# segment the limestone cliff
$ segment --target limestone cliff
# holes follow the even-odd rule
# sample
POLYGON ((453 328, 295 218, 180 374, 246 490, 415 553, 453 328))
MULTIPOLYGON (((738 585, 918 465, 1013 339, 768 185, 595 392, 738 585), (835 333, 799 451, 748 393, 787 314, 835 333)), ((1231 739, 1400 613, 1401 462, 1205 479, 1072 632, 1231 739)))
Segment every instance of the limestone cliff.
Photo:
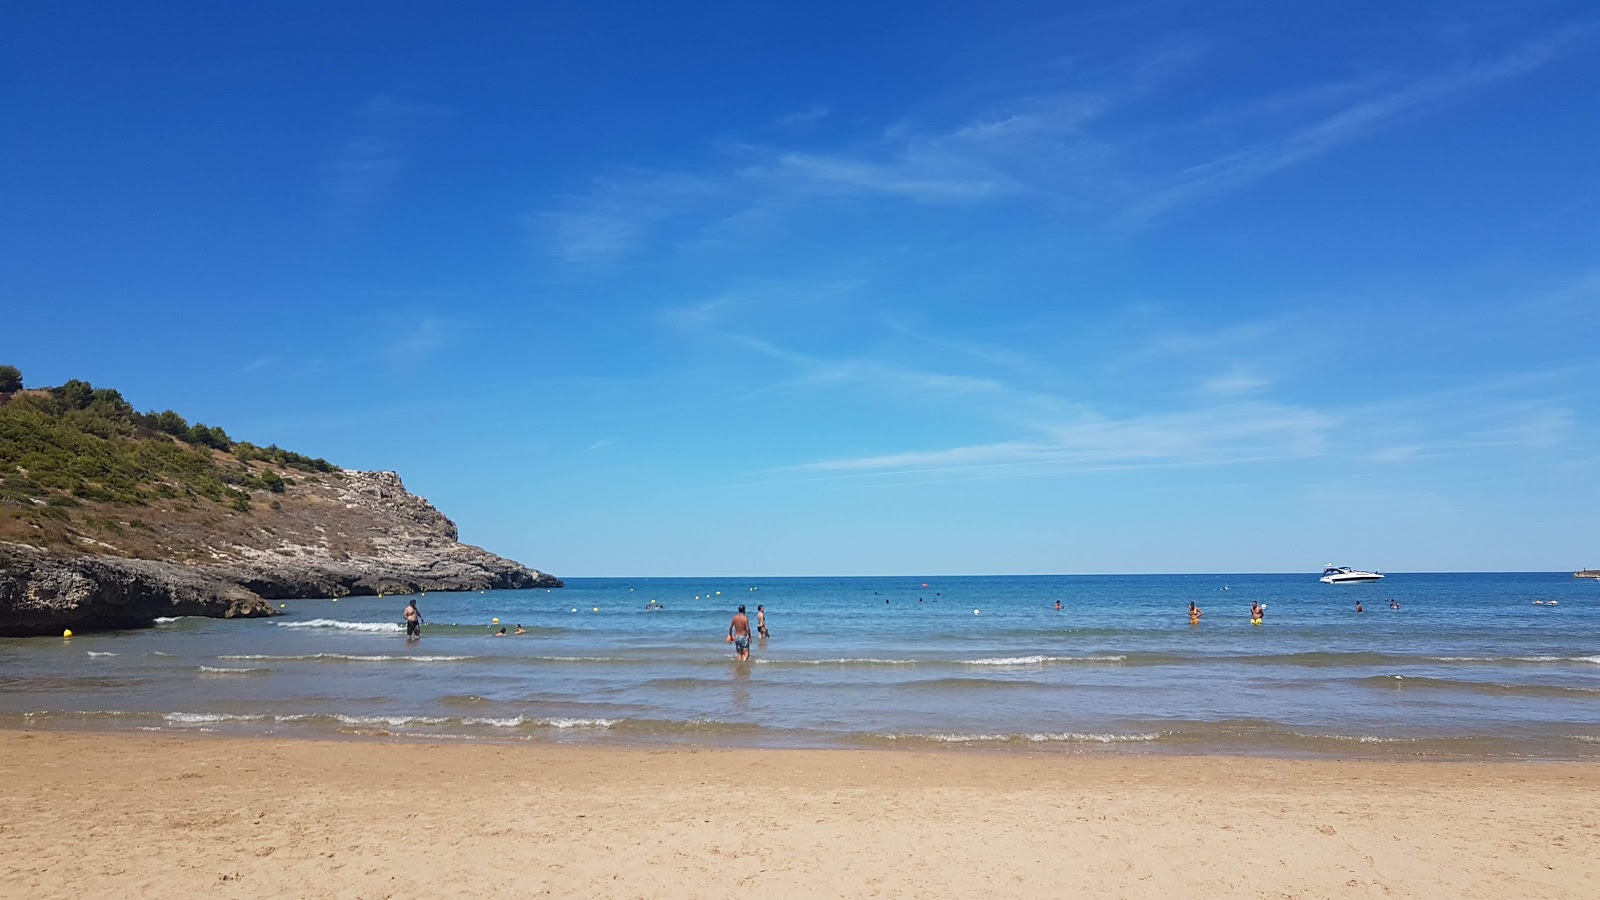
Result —
POLYGON ((559 579, 459 541, 456 525, 424 499, 407 492, 397 473, 338 470, 327 473, 280 472, 286 483, 279 493, 265 493, 244 510, 207 503, 155 503, 141 508, 91 504, 76 508, 66 526, 56 519, 24 520, 13 517, 0 544, 0 635, 58 634, 67 627, 77 631, 147 626, 159 615, 270 616, 277 612, 270 600, 312 597, 563 586, 559 579))

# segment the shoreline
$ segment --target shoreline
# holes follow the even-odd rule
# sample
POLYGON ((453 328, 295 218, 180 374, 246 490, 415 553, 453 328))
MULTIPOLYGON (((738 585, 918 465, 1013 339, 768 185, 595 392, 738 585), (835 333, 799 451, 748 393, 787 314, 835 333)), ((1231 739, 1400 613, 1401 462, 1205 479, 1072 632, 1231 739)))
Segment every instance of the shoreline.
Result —
MULTIPOLYGON (((543 748, 629 752, 688 752, 925 754, 932 756, 978 755, 1065 760, 1084 758, 1128 758, 1154 761, 1237 760, 1376 765, 1600 765, 1600 753, 1574 755, 1488 754, 1438 749, 1434 746, 1463 738, 1407 739, 1389 743, 1347 738, 1324 738, 1338 749, 1275 746, 1263 741, 1229 743, 1198 741, 1165 744, 1116 734, 1070 734, 1033 738, 1027 735, 985 736, 907 734, 893 735, 840 735, 835 742, 764 743, 749 737, 614 735, 609 730, 614 722, 595 735, 564 734, 562 728, 551 732, 514 734, 493 726, 482 733, 389 730, 375 714, 373 723, 306 730, 253 730, 248 723, 229 721, 230 714, 216 714, 216 721, 163 725, 56 724, 31 721, 36 716, 107 715, 120 716, 213 715, 209 714, 69 713, 57 712, 19 713, 20 721, 0 721, 0 736, 24 734, 146 737, 156 739, 345 744, 543 748), (1430 740, 1429 750, 1410 749, 1430 740)), ((298 714, 286 717, 298 725, 318 714, 298 714)), ((572 729, 592 727, 576 723, 572 729)))
POLYGON ((1038 898, 1091 893, 1136 897, 1324 895, 1588 897, 1600 864, 1600 764, 1574 761, 1349 761, 1217 756, 832 749, 814 750, 467 743, 52 731, 0 731, 1 896, 163 895, 265 896, 563 895, 676 897, 753 888, 782 895, 969 896, 983 891, 1038 898))

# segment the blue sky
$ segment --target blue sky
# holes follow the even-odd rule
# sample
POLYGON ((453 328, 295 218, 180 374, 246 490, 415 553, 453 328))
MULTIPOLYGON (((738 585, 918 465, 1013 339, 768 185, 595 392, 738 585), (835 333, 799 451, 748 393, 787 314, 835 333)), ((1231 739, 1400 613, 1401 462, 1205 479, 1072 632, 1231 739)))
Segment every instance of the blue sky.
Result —
POLYGON ((460 523, 463 538, 564 576, 1302 571, 1329 561, 1396 571, 1600 566, 1600 115, 1600 19, 1588 3, 854 4, 507 7, 503 4, 7 4, 0 20, 0 355, 38 385, 79 377, 118 388, 140 408, 163 408, 357 468, 393 469, 460 523))

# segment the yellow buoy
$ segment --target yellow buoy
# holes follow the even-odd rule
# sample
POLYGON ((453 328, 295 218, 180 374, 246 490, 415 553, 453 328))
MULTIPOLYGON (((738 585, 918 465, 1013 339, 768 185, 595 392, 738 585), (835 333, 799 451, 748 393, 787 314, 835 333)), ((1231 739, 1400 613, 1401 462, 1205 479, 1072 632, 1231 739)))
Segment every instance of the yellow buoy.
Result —
POLYGON ((286 608, 286 604, 284 604, 280 603, 280 609, 286 608))
POLYGON ((491 623, 498 625, 501 621, 497 618, 493 618, 491 623))
POLYGON ((594 612, 598 612, 599 610, 599 608, 598 607, 594 607, 593 610, 594 612))
POLYGON ((70 638, 73 636, 73 632, 69 629, 65 629, 63 633, 63 638, 70 638))

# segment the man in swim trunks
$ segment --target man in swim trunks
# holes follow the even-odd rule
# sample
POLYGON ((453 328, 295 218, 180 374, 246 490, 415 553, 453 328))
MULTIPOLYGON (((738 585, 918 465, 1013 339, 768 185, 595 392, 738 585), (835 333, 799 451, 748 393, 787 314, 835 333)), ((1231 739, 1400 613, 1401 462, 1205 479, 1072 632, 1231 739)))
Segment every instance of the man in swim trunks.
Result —
POLYGON ((1189 617, 1191 625, 1198 625, 1200 617, 1204 615, 1203 611, 1198 608, 1194 601, 1189 604, 1189 617))
POLYGON ((757 634, 762 638, 770 638, 770 634, 766 625, 764 611, 764 605, 758 605, 757 610, 757 634))
POLYGON ((411 599, 404 611, 404 617, 406 624, 406 635, 408 639, 420 638, 420 627, 422 623, 422 619, 416 605, 416 599, 411 599))
POLYGON ((737 659, 743 661, 749 660, 751 639, 750 624, 743 605, 739 605, 737 614, 731 620, 727 638, 734 644, 737 659))
POLYGON ((1258 601, 1252 601, 1250 613, 1251 625, 1261 625, 1263 617, 1263 608, 1258 601))

